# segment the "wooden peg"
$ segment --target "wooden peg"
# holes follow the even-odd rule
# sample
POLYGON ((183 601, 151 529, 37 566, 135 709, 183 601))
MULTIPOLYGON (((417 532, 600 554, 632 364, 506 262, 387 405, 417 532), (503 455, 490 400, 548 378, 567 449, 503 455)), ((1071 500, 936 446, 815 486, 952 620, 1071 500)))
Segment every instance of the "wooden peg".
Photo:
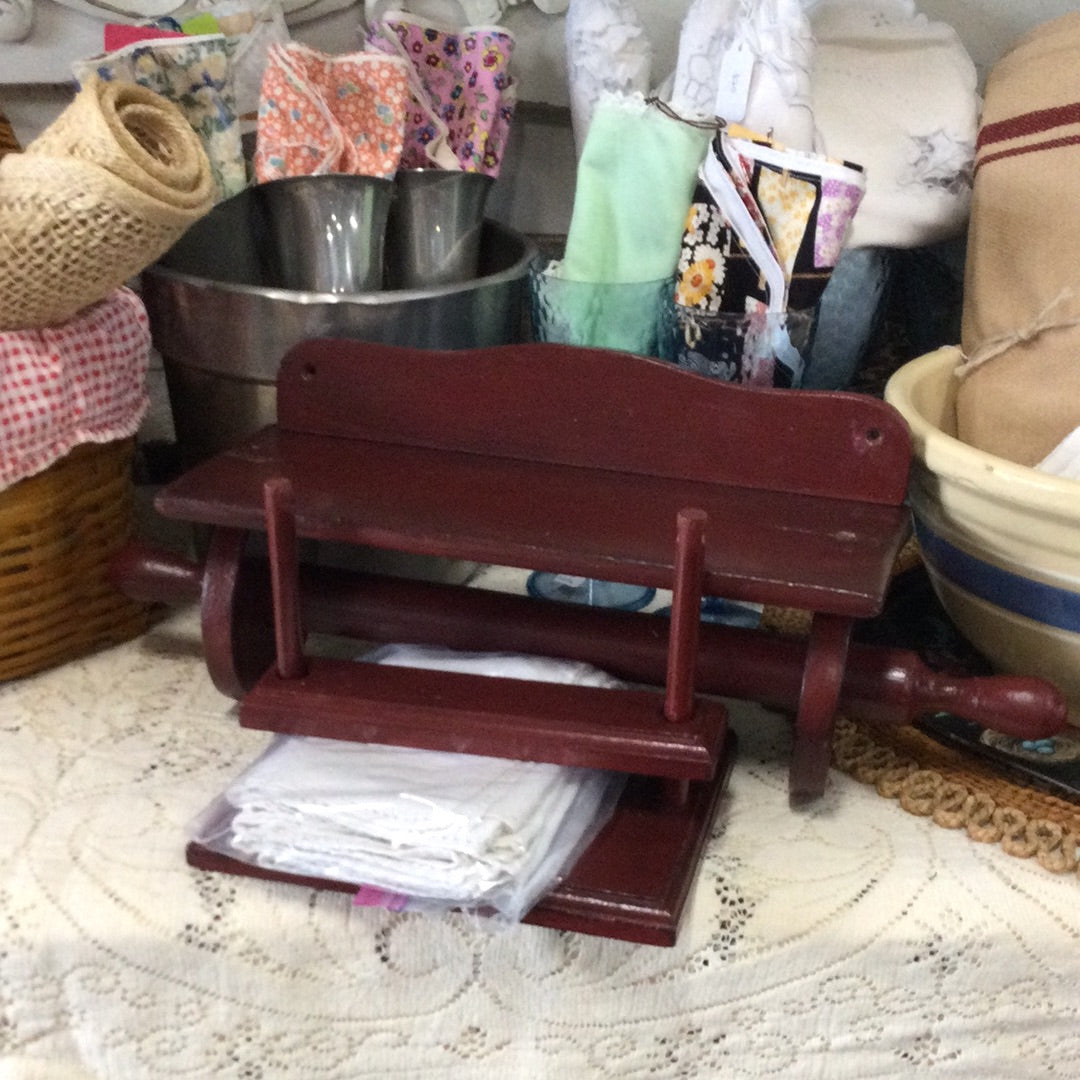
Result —
POLYGON ((264 482, 263 492, 273 603, 277 674, 284 679, 298 678, 306 674, 307 666, 302 650, 303 638, 300 615, 299 557, 292 485, 286 477, 272 477, 264 482))
POLYGON ((697 660, 704 561, 704 535, 707 516, 703 509, 685 508, 677 514, 673 587, 664 712, 670 722, 686 722, 694 709, 694 674, 697 660))

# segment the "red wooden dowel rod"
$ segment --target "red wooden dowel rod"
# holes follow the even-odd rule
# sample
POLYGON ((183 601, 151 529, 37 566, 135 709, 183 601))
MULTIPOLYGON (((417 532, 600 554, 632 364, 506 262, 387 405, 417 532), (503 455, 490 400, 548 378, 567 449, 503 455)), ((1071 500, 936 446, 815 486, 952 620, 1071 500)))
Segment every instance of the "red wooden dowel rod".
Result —
MULTIPOLYGON (((302 616, 307 630, 376 642, 438 643, 453 648, 520 651, 563 656, 592 663, 620 677, 660 686, 665 676, 668 620, 661 617, 538 600, 527 597, 457 586, 387 578, 334 569, 304 566, 300 568, 302 616)), ((1020 676, 968 677, 933 671, 911 650, 852 644, 840 694, 840 709, 860 718, 893 724, 906 724, 929 712, 946 711, 1007 734, 1032 739, 1053 736, 1067 725, 1067 706, 1061 691, 1043 679, 1020 676)), ((797 707, 806 652, 806 642, 736 627, 705 623, 700 626, 696 685, 700 691, 759 703, 789 712, 797 707)), ((186 557, 134 542, 118 555, 112 566, 113 582, 136 600, 175 604, 199 601, 204 569, 186 557)))

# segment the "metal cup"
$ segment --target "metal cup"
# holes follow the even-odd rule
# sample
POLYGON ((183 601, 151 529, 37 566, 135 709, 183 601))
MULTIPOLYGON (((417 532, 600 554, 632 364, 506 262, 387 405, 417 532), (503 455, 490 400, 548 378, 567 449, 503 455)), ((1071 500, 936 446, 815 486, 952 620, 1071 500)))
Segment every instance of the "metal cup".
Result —
POLYGON ((394 183, 389 179, 348 174, 288 177, 259 184, 255 189, 261 200, 271 244, 269 258, 274 284, 291 290, 346 294, 381 290, 388 213, 394 197, 394 183))
POLYGON ((411 289, 462 283, 476 277, 485 204, 494 181, 492 177, 481 173, 432 169, 400 170, 395 179, 396 194, 387 225, 386 284, 391 289, 411 289))

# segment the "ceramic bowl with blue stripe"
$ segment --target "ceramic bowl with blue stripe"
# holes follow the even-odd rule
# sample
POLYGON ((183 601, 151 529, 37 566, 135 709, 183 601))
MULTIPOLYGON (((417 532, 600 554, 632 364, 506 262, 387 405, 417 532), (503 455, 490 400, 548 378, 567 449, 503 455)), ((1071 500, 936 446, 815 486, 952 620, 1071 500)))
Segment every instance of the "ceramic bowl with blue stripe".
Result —
POLYGON ((1001 671, 1041 676, 1058 685, 1070 701, 1070 720, 1080 725, 1080 482, 1047 474, 980 451, 955 438, 956 369, 962 359, 958 348, 947 347, 919 357, 900 368, 886 385, 885 398, 904 416, 911 430, 914 450, 909 497, 923 558, 936 593, 960 631, 1001 671))

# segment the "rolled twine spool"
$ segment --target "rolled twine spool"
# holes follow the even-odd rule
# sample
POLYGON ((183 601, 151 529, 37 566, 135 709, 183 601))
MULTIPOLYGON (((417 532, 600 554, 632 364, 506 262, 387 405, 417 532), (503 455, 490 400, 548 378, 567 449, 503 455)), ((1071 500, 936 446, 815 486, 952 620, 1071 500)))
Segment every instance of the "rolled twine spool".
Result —
POLYGON ((145 87, 122 81, 103 81, 95 78, 86 82, 80 92, 54 122, 26 147, 26 154, 57 158, 73 158, 97 165, 147 195, 173 207, 200 210, 212 196, 212 176, 200 140, 179 108, 145 87))
POLYGON ((176 105, 136 84, 88 80, 62 115, 21 153, 9 153, 0 160, 0 330, 38 328, 63 322, 88 305, 97 302, 159 258, 213 204, 214 190, 210 165, 199 138, 176 105))

